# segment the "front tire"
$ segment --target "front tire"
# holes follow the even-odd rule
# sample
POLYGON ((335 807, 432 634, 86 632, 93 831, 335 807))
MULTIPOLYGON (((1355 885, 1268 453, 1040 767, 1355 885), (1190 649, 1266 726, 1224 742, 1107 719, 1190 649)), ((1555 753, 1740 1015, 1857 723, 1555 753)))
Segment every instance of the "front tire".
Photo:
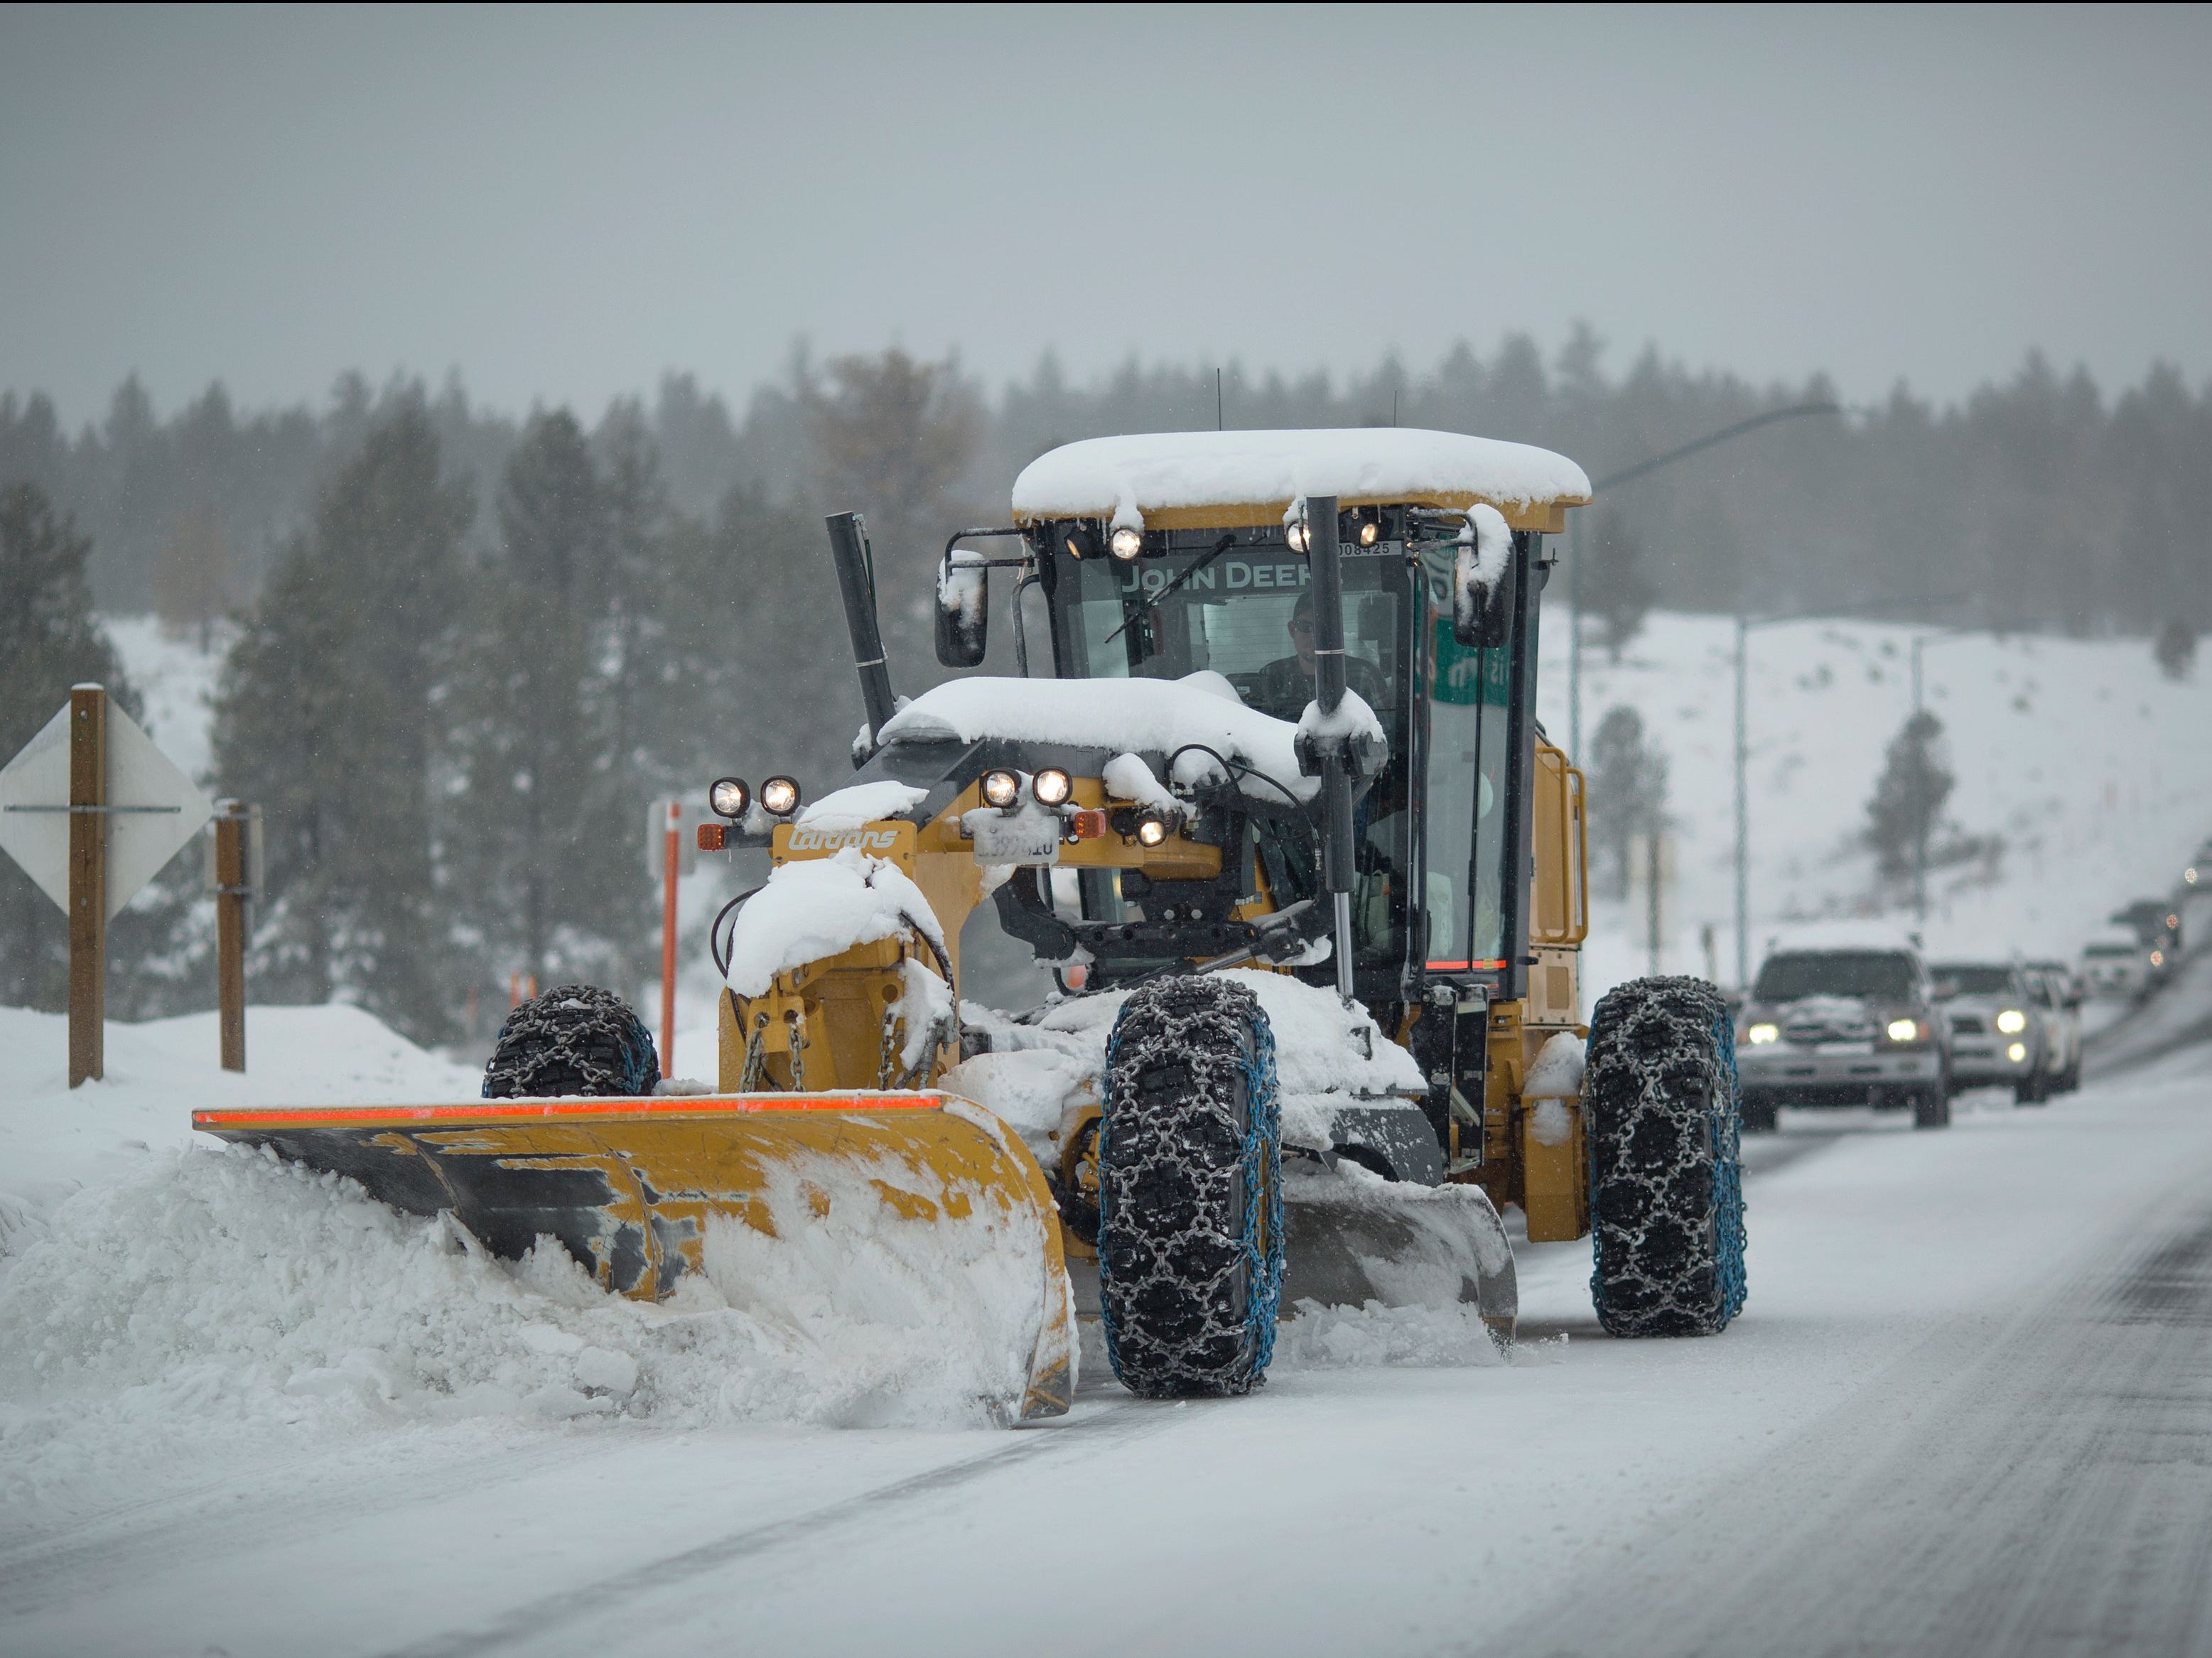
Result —
POLYGON ((649 1030, 627 1004, 610 992, 583 985, 558 986, 514 1007, 503 1024, 484 1074, 483 1098, 550 1097, 565 1096, 619 1096, 652 1094, 659 1080, 659 1060, 649 1030))
POLYGON ((1279 1128, 1273 1035, 1251 991, 1222 979, 1183 975, 1139 987, 1122 1005, 1108 1047, 1105 1104, 1098 1137, 1100 1297, 1107 1355, 1118 1380, 1142 1398, 1241 1395, 1262 1383, 1272 1352, 1283 1267, 1279 1128))
POLYGON ((1591 1293, 1601 1325, 1615 1337, 1669 1337, 1718 1334, 1740 1310, 1746 1295, 1743 1211, 1738 1142, 1739 1090, 1729 1010, 1718 991, 1701 980, 1655 976, 1622 985, 1601 999, 1591 1018, 1583 1096, 1589 1122, 1590 1203, 1594 1260, 1591 1293))

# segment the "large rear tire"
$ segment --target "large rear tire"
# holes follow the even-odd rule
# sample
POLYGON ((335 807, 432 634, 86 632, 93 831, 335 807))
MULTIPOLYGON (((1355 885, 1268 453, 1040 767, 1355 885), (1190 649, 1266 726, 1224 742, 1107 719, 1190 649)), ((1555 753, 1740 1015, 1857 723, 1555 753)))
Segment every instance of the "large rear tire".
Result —
POLYGON ((503 1024, 485 1073, 482 1095, 487 1098, 544 1097, 569 1096, 617 1096, 651 1094, 659 1081, 659 1060, 650 1031, 626 1003, 611 993, 586 985, 558 986, 514 1007, 503 1024))
POLYGON ((1583 1095, 1588 1118, 1594 1266, 1591 1293, 1601 1325, 1616 1338, 1716 1335, 1736 1315, 1745 1298, 1744 1224, 1737 1129, 1740 1108, 1730 1011, 1718 991, 1701 980, 1655 976, 1622 985, 1601 999, 1591 1019, 1583 1095))
POLYGON ((1162 1398, 1243 1394, 1262 1382, 1272 1354, 1283 1266, 1279 1128, 1273 1035, 1250 990, 1218 978, 1182 976, 1139 987, 1122 1006, 1108 1047, 1105 1099, 1098 1139, 1100 1295, 1107 1356, 1118 1379, 1139 1397, 1162 1398))

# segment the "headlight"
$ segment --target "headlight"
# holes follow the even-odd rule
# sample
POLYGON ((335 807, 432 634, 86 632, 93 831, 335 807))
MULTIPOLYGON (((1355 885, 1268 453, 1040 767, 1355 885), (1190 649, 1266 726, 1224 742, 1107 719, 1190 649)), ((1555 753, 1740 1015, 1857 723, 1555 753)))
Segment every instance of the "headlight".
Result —
POLYGON ((1906 1017, 1891 1020, 1887 1027, 1887 1034, 1891 1041, 1900 1043, 1914 1041, 1920 1035, 1920 1025, 1917 1020, 1906 1017))
POLYGON ((732 820, 742 817, 750 804, 750 793, 747 785, 739 778, 724 777, 716 780, 709 786, 708 797, 709 808, 718 816, 732 820))
POLYGON ((2154 968, 2162 967, 2166 958, 2162 950, 2154 950, 2150 952, 2148 959, 2150 965, 2154 968))
POLYGON ((1019 778, 1013 771, 995 769, 986 774, 981 781, 981 796, 988 805, 1003 810, 1012 807, 1018 802, 1019 793, 1019 778))
POLYGON ((2024 1011, 2015 1009, 2007 1009, 1998 1013, 1995 1021, 1996 1027, 1999 1032, 2008 1035, 2021 1034, 2026 1029, 2027 1020, 2024 1011))
POLYGON ((1159 817, 1148 814, 1138 823, 1136 833, 1139 844, 1147 847, 1156 847, 1163 844, 1168 836, 1167 825, 1159 817))
POLYGON ((1036 799, 1044 805, 1056 807, 1066 803, 1072 795, 1072 780, 1068 773, 1060 768, 1048 767, 1037 772, 1033 779, 1032 788, 1036 799))
POLYGON ((1378 542, 1381 535, 1381 526, 1378 521, 1368 519, 1359 523, 1356 537, 1358 544, 1364 548, 1375 546, 1378 542))
POLYGON ((777 775, 767 779, 761 786, 760 803, 764 811, 775 817, 787 817, 796 811, 800 802, 801 792, 796 781, 787 776, 777 775))
POLYGON ((1747 1042, 1753 1045, 1765 1045, 1778 1042, 1780 1033, 1778 1026, 1771 1023, 1759 1023, 1748 1026, 1746 1034, 1747 1042))
POLYGON ((2008 1047, 2006 1053, 2008 1060, 2014 1064, 2023 1062, 2027 1057, 2027 1050, 2025 1045, 2020 1042, 2014 1042, 2008 1047))
POLYGON ((2191 885, 2197 884, 2199 880, 2199 872, 2196 867, 2192 866, 2185 870, 2183 878, 2185 884, 2191 885))
POLYGON ((1125 562, 1134 560, 1142 552, 1143 538, 1141 531, 1127 526, 1114 529, 1109 538, 1109 550, 1115 559, 1125 562))
POLYGON ((1285 528, 1285 541, 1290 550, 1297 554, 1304 554, 1308 549, 1308 532, 1304 522, 1289 524, 1285 528))

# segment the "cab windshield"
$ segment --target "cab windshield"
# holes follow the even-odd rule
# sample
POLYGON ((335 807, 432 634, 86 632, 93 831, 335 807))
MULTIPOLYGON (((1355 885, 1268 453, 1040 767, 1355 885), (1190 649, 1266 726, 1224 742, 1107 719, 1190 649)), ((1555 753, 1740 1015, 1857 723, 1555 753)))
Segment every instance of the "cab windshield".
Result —
MULTIPOLYGON (((1314 697, 1314 637, 1307 562, 1280 546, 1232 547, 1212 556, 1205 548, 1125 563, 1105 560, 1062 561, 1054 625, 1063 677, 1181 678, 1203 671, 1222 675, 1248 708, 1294 723, 1314 697)), ((1384 730, 1390 760, 1358 807, 1359 883, 1354 908, 1355 952, 1364 962, 1395 960, 1401 946, 1411 848, 1405 757, 1409 750, 1405 659, 1412 642, 1413 592, 1402 553, 1362 555, 1347 549, 1341 564, 1347 685, 1374 709, 1384 730)), ((1261 822, 1261 861, 1279 907, 1316 894, 1310 839, 1285 823, 1261 822)), ((1118 919, 1123 910, 1116 892, 1085 893, 1083 909, 1094 919, 1118 919)))

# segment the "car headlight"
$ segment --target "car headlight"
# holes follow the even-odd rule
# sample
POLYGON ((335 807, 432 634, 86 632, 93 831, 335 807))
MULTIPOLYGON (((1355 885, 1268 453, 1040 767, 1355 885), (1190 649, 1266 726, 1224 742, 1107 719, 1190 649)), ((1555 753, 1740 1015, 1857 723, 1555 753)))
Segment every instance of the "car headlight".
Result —
POLYGON ((1916 1040, 1921 1035, 1921 1028, 1917 1020, 1909 1017, 1900 1017, 1889 1022, 1887 1027, 1887 1035, 1891 1041, 1902 1043, 1916 1040))
POLYGON ((2023 1062, 2027 1057, 2027 1050, 2024 1044, 2015 1042, 2008 1046, 2006 1051, 2008 1060, 2014 1064, 2023 1062))
POLYGON ((732 820, 744 817, 750 800, 750 790, 743 780, 733 777, 724 777, 715 780, 710 786, 708 796, 710 809, 718 816, 732 820))
POLYGON ((759 799, 763 810, 775 817, 787 817, 798 809, 801 797, 799 786, 795 780, 787 776, 778 775, 767 779, 761 786, 759 799))
POLYGON ((1072 795, 1072 780, 1067 771, 1055 767, 1048 767, 1036 773, 1032 782, 1033 793, 1039 803, 1050 807, 1057 807, 1066 803, 1072 795))
POLYGON ((1778 1042, 1780 1035, 1778 1025, 1771 1023, 1758 1023, 1748 1026, 1746 1034, 1747 1041, 1753 1045, 1765 1045, 1778 1042))
POLYGON ((1018 799, 1020 785, 1018 774, 1011 770, 995 769, 987 773, 981 780, 981 793, 987 805, 1003 810, 1012 808, 1018 799))
POLYGON ((1998 1013, 1995 1020, 1996 1027, 1999 1032, 2008 1035, 2020 1034, 2026 1029, 2027 1020, 2025 1013, 2018 1009, 2007 1009, 1998 1013))

